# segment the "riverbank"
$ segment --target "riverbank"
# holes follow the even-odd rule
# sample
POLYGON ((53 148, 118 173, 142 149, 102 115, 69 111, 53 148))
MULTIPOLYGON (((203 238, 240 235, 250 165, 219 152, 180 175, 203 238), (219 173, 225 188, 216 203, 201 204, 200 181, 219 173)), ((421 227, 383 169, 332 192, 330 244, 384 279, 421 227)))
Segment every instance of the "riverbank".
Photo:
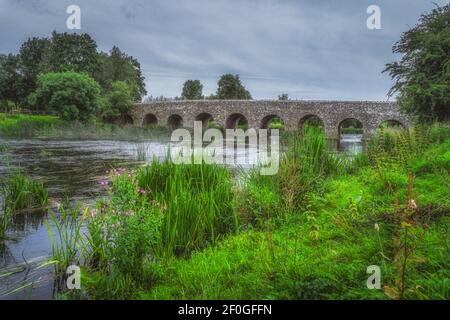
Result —
POLYGON ((139 127, 98 122, 83 123, 63 121, 54 116, 18 114, 10 114, 0 113, 0 137, 7 138, 23 139, 28 138, 36 138, 48 140, 107 140, 130 141, 155 140, 160 141, 168 141, 170 138, 170 129, 158 126, 139 127))
POLYGON ((84 213, 89 225, 88 255, 83 257, 83 286, 81 290, 62 293, 64 298, 117 299, 425 299, 448 299, 450 290, 448 263, 448 235, 450 204, 449 194, 450 146, 450 131, 447 125, 397 132, 383 131, 369 143, 367 152, 348 162, 329 154, 324 137, 316 132, 307 134, 290 146, 288 156, 281 162, 279 175, 266 177, 250 172, 241 186, 231 185, 225 169, 204 164, 194 169, 189 167, 170 169, 172 165, 155 163, 138 171, 114 171, 109 198, 84 213), (379 266, 381 274, 379 291, 367 289, 368 266, 379 266))

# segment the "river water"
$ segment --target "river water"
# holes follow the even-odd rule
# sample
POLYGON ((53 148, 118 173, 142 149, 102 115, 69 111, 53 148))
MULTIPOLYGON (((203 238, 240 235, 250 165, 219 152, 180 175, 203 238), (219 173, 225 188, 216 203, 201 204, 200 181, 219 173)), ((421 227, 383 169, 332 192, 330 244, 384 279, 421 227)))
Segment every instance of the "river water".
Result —
MULTIPOLYGON (((71 204, 81 203, 86 205, 107 194, 100 183, 108 178, 108 171, 112 168, 135 166, 137 159, 138 150, 146 152, 146 159, 158 158, 163 159, 167 154, 170 143, 149 141, 144 142, 110 141, 51 141, 34 139, 28 140, 9 140, 0 139, 0 146, 8 146, 0 155, 0 177, 14 169, 18 169, 44 184, 49 191, 50 207, 54 209, 68 198, 71 204)), ((52 266, 39 268, 51 255, 51 242, 45 221, 48 221, 48 211, 16 214, 7 233, 7 240, 0 242, 0 299, 51 299, 54 295, 54 283, 52 275, 52 266)), ((249 167, 257 161, 258 151, 254 146, 236 151, 233 167, 249 167)), ((346 151, 354 155, 362 150, 361 135, 343 135, 339 145, 339 151, 346 151)))

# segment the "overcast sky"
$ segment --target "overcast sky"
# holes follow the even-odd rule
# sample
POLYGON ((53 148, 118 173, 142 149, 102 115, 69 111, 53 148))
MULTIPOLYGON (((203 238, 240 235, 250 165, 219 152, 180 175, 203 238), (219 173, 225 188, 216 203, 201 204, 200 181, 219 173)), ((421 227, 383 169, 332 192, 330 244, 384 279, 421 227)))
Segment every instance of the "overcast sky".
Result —
POLYGON ((114 44, 139 60, 145 77, 148 92, 154 96, 164 95, 170 97, 180 95, 183 82, 189 79, 200 79, 204 85, 204 94, 208 95, 216 91, 219 75, 226 73, 238 74, 255 99, 273 99, 283 92, 288 93, 291 98, 322 100, 336 99, 343 100, 384 100, 392 82, 388 75, 381 73, 386 63, 396 59, 390 50, 402 33, 415 25, 421 13, 434 7, 433 2, 443 5, 449 2, 445 0, 220 0, 27 0, 0 0, 0 53, 17 52, 22 42, 33 36, 49 36, 52 30, 74 32, 66 29, 66 10, 69 5, 76 4, 81 8, 81 32, 87 32, 95 39, 100 50, 108 51, 114 44), (381 30, 369 30, 366 25, 368 6, 374 4, 381 6, 381 30))

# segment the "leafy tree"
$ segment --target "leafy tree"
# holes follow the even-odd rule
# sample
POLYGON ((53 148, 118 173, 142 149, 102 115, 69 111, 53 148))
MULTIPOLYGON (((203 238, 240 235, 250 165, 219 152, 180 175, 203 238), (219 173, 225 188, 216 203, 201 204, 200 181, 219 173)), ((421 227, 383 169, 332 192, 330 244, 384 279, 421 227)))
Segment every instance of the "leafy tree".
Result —
POLYGON ((278 96, 278 100, 284 101, 288 101, 289 99, 289 95, 286 93, 282 93, 282 94, 278 96))
POLYGON ((199 80, 187 80, 184 84, 183 86, 182 95, 181 95, 183 99, 192 100, 199 100, 203 98, 202 92, 203 90, 203 86, 199 80))
POLYGON ((429 13, 422 15, 417 25, 408 31, 402 34, 401 39, 393 46, 393 52, 403 54, 400 61, 389 63, 384 71, 389 73, 396 82, 388 94, 399 93, 398 100, 403 110, 424 119, 430 120, 434 119, 443 120, 450 118, 450 4, 443 7, 437 7, 429 13))
POLYGON ((0 101, 5 101, 9 100, 18 103, 21 97, 21 81, 20 60, 17 55, 10 54, 8 55, 0 55, 0 101))
POLYGON ((55 30, 52 34, 51 43, 46 61, 46 70, 56 72, 67 71, 84 72, 92 76, 95 74, 99 67, 97 48, 96 42, 87 34, 81 34, 57 33, 55 30))
POLYGON ((241 82, 239 75, 225 74, 221 76, 218 82, 218 87, 216 95, 218 99, 226 100, 235 99, 247 100, 252 99, 251 94, 245 88, 241 82))
POLYGON ((45 72, 44 68, 45 68, 46 63, 45 59, 47 58, 49 48, 51 44, 50 40, 47 38, 39 38, 36 37, 29 39, 25 42, 22 45, 19 52, 20 62, 20 67, 22 71, 22 90, 21 94, 25 97, 32 93, 36 88, 36 82, 38 77, 41 73, 45 72))
POLYGON ((102 116, 106 121, 115 121, 119 119, 124 120, 125 115, 128 113, 133 103, 133 91, 127 83, 123 81, 117 81, 112 83, 111 88, 109 92, 106 97, 106 104, 103 109, 102 116))
POLYGON ((78 73, 71 71, 56 73, 52 72, 41 76, 38 78, 36 91, 28 97, 30 106, 35 110, 44 111, 57 114, 64 120, 78 120, 84 122, 89 121, 93 116, 99 107, 100 91, 100 87, 94 79, 87 75, 78 73))
POLYGON ((144 78, 141 71, 140 64, 137 59, 124 53, 116 45, 110 50, 109 54, 103 52, 99 54, 99 60, 100 60, 98 72, 95 74, 95 78, 106 92, 110 90, 113 83, 117 81, 125 81, 130 87, 133 93, 133 97, 134 101, 141 101, 142 99, 147 93, 145 86, 144 78))

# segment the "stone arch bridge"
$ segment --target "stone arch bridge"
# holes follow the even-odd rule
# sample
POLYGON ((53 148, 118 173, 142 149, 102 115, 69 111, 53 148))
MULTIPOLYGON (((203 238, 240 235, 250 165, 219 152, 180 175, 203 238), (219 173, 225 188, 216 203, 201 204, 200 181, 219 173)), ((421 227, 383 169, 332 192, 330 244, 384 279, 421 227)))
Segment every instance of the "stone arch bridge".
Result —
POLYGON ((238 122, 244 119, 250 128, 266 128, 272 119, 279 118, 283 120, 286 130, 298 130, 307 119, 316 116, 322 120, 327 136, 332 139, 338 139, 342 122, 348 119, 358 120, 362 125, 364 133, 364 138, 370 137, 384 121, 392 121, 408 128, 411 124, 411 119, 400 111, 398 105, 394 102, 360 102, 354 101, 350 102, 340 101, 285 101, 237 100, 198 100, 192 101, 185 100, 181 101, 165 101, 142 104, 136 104, 130 113, 130 121, 137 126, 142 126, 151 124, 166 125, 173 127, 193 127, 194 120, 201 121, 214 120, 217 124, 228 129, 235 128, 238 122))

